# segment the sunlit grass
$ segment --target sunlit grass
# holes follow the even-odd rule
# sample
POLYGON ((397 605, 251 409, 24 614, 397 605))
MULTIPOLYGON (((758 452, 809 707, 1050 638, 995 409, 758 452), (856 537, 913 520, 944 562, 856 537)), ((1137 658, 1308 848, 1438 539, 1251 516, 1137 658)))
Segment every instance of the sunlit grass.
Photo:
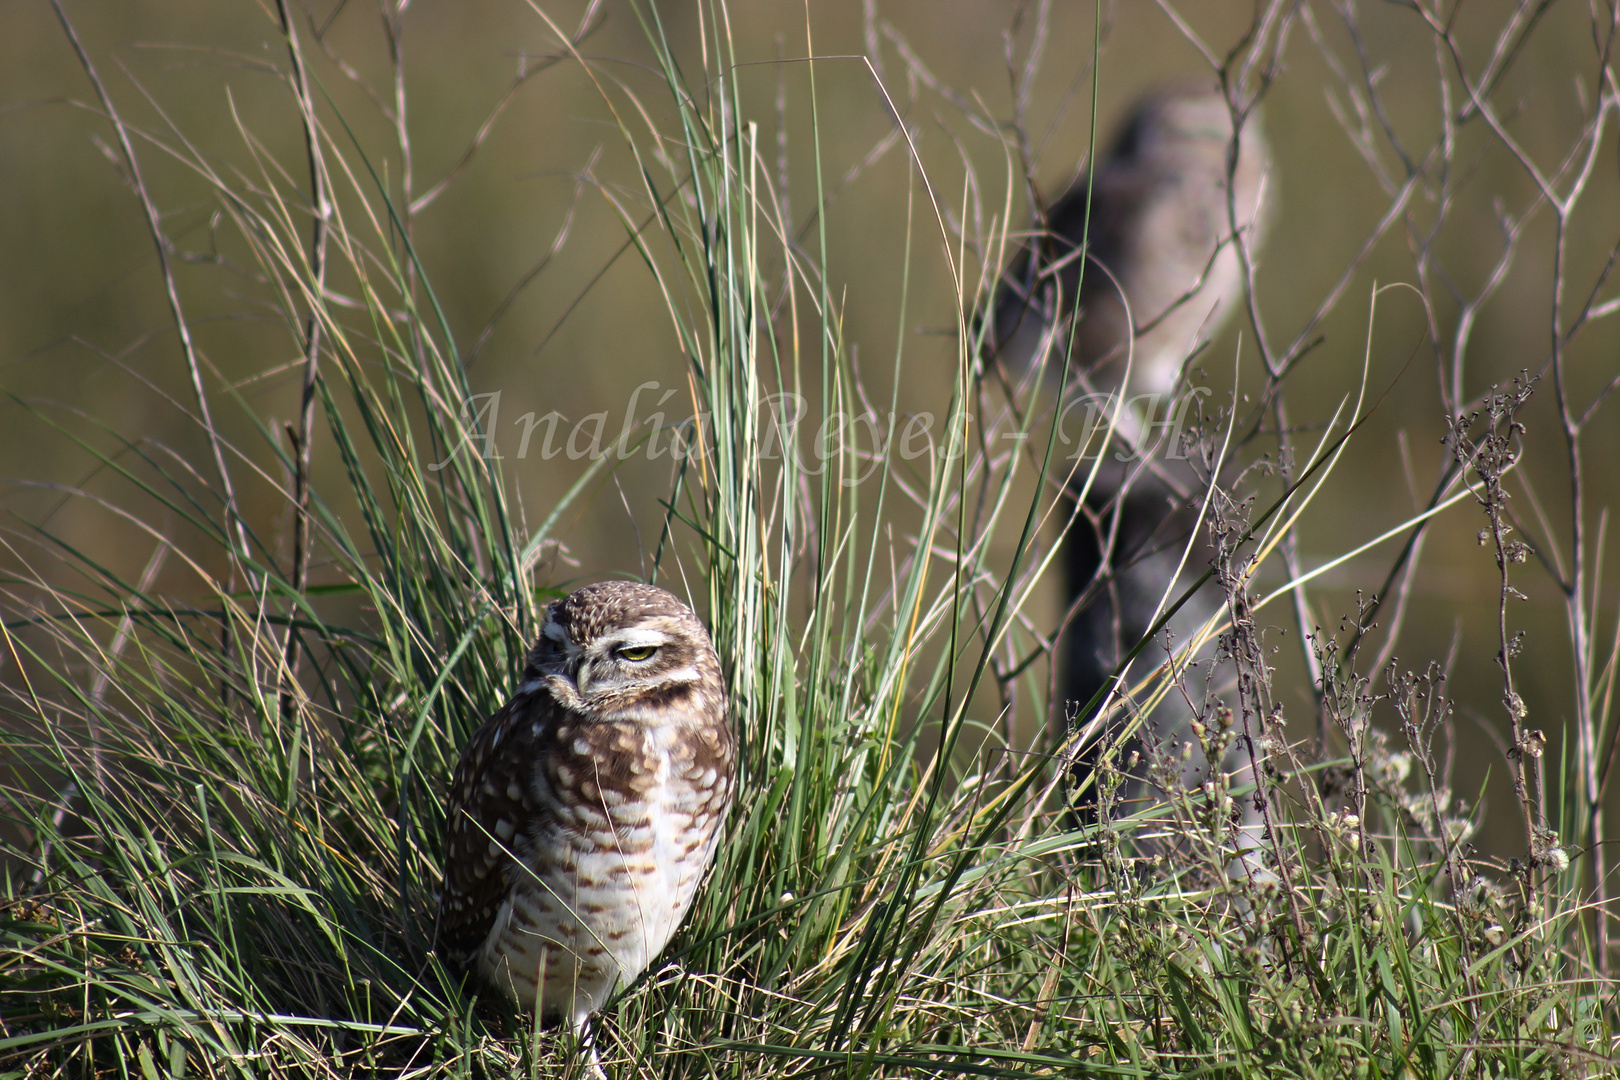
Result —
MULTIPOLYGON (((668 93, 657 103, 600 80, 644 186, 620 211, 688 359, 696 453, 677 467, 650 576, 694 599, 728 668, 743 780, 715 870, 665 957, 607 1008, 600 1053, 613 1075, 684 1076, 1562 1076, 1610 1070, 1612 990, 1592 973, 1578 909, 1554 874, 1547 905, 1476 876, 1428 792, 1436 778, 1364 734, 1369 702, 1353 671, 1322 689, 1356 757, 1324 764, 1278 746, 1265 780, 1279 824, 1257 847, 1231 822, 1229 777, 1076 830, 1048 752, 997 754, 996 659, 1042 648, 1025 610, 1052 581, 1039 534, 1054 512, 1052 444, 1034 415, 1002 410, 993 423, 1047 440, 1044 454, 984 452, 967 420, 988 394, 966 318, 937 453, 870 463, 850 445, 762 454, 772 394, 791 389, 827 412, 860 412, 863 393, 832 294, 771 189, 770 155, 741 100, 723 7, 706 7, 706 70, 682 73, 653 7, 637 7, 668 93)), ((160 506, 202 539, 182 547, 153 519, 104 503, 108 521, 189 574, 187 589, 124 580, 41 531, 13 541, 5 598, 6 882, 0 918, 0 1068, 14 1076, 498 1076, 578 1073, 579 1048, 475 998, 429 954, 448 775, 467 733, 505 700, 544 602, 561 588, 542 560, 565 507, 514 507, 497 460, 484 456, 458 349, 371 162, 340 124, 316 128, 330 214, 324 267, 311 258, 302 165, 264 160, 258 176, 224 174, 177 136, 151 137, 206 181, 276 296, 295 342, 322 341, 313 379, 325 450, 343 464, 345 484, 310 494, 309 520, 327 584, 311 588, 236 511, 206 469, 187 470, 134 438, 105 459, 139 505, 160 506), (287 669, 289 633, 301 642, 297 679, 287 669)), ((1236 596, 1349 452, 1356 393, 1282 501, 1209 503, 1231 534, 1236 596)), ((907 212, 916 244, 942 247, 967 313, 984 293, 940 204, 949 198, 918 172, 907 212)), ((294 505, 298 457, 266 420, 262 447, 224 449, 243 479, 294 505), (284 473, 251 470, 268 453, 284 473)), ((1231 731, 1204 727, 1185 752, 1222 763, 1231 731)), ((1265 666, 1261 646, 1212 623, 1242 662, 1265 666)), ((1129 790, 1107 754, 1096 782, 1106 803, 1129 790)), ((567 498, 586 498, 613 462, 602 458, 567 498)), ((1174 691, 1161 673, 1139 687, 1142 700, 1174 691)), ((898 388, 906 356, 897 344, 887 374, 898 388)), ((1008 678, 1041 701, 1034 674, 1008 678)))

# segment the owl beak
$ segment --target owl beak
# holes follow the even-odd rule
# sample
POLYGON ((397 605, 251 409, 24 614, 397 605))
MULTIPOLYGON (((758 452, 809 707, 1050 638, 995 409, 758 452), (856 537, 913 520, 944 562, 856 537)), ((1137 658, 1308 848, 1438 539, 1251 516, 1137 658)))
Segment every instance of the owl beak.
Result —
POLYGON ((564 674, 545 675, 545 680, 555 699, 566 708, 582 712, 586 708, 581 689, 574 680, 564 674))

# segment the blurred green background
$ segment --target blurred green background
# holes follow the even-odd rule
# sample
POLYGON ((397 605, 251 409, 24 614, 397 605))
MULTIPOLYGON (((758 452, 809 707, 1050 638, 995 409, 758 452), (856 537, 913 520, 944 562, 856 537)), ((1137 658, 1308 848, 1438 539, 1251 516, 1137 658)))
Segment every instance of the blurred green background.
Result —
MULTIPOLYGON (((559 52, 558 38, 531 6, 507 0, 421 0, 389 15, 368 1, 316 0, 298 28, 336 138, 344 126, 402 206, 455 176, 411 221, 416 250, 480 392, 500 391, 500 448, 515 456, 522 413, 607 414, 606 438, 615 438, 632 388, 647 379, 682 387, 686 369, 653 279, 626 241, 616 202, 639 222, 643 200, 634 163, 593 78, 638 95, 656 121, 669 113, 636 10, 613 0, 581 47, 591 69, 566 59, 526 79, 460 172, 458 166, 523 66, 559 52), (403 99, 408 158, 389 115, 403 99)), ((183 540, 180 527, 120 483, 78 440, 112 453, 118 432, 212 475, 141 205, 109 148, 115 137, 50 3, 12 0, 0 6, 0 388, 0 456, 11 564, 70 585, 36 525, 133 581, 155 544, 83 492, 105 496, 183 540)), ((873 71, 907 122, 948 226, 978 237, 1009 202, 1020 227, 1029 213, 1002 142, 960 106, 1008 121, 1014 112, 1006 42, 1021 65, 1035 39, 1037 6, 975 0, 734 4, 729 13, 745 109, 781 152, 773 178, 806 251, 819 253, 810 67, 797 59, 814 53, 829 286, 874 401, 885 402, 896 342, 905 349, 901 409, 942 411, 956 361, 959 306, 938 225, 873 71), (909 308, 898 317, 909 245, 909 308)), ((158 144, 188 141, 223 170, 280 169, 307 191, 301 135, 274 13, 249 2, 63 2, 125 120, 158 140, 136 142, 147 181, 177 254, 176 273, 221 429, 244 454, 240 492, 248 518, 287 549, 292 528, 284 503, 248 467, 276 468, 249 414, 275 432, 297 416, 298 349, 204 183, 158 144)), ((1353 39, 1333 4, 1308 4, 1289 26, 1281 68, 1263 103, 1278 214, 1258 267, 1257 303, 1278 348, 1303 327, 1392 202, 1331 107, 1345 100, 1332 62, 1353 73, 1364 55, 1393 130, 1420 156, 1440 131, 1436 46, 1409 10, 1368 4, 1353 39)), ((1401 522, 1431 490, 1446 455, 1434 349, 1418 297, 1386 292, 1368 342, 1372 284, 1417 281, 1413 241, 1436 221, 1438 189, 1427 184, 1373 249, 1320 329, 1325 339, 1286 384, 1292 419, 1303 427, 1324 423, 1370 359, 1372 393, 1393 386, 1300 527, 1301 560, 1309 568, 1401 522)), ((1412 667, 1453 654, 1459 793, 1506 774, 1488 733, 1504 723, 1495 638, 1495 565, 1475 538, 1484 516, 1465 504, 1438 521, 1425 549, 1398 655, 1412 667)), ((1547 175, 1557 171, 1593 108, 1596 65, 1586 7, 1563 3, 1531 25, 1492 97, 1523 149, 1547 175)), ((1431 294, 1477 294, 1504 248, 1503 220, 1532 212, 1536 190, 1527 172, 1478 121, 1462 129, 1431 294)), ((1468 393, 1542 365, 1549 351, 1556 221, 1544 203, 1519 233, 1514 261, 1477 321, 1466 356, 1468 393)), ((1042 196, 1055 197, 1076 174, 1090 139, 1095 6, 1054 2, 1028 109, 1042 196)), ((551 583, 643 570, 657 539, 671 466, 634 457, 574 509, 561 531, 566 546, 543 572, 551 583)), ((1103 4, 1097 112, 1103 141, 1124 105, 1158 79, 1206 70, 1199 53, 1159 4, 1103 4)), ((1558 743, 1574 698, 1563 595, 1534 560, 1516 573, 1515 625, 1528 633, 1516 673, 1533 718, 1558 743)), ((1580 309, 1620 235, 1620 186, 1611 132, 1570 222, 1562 319, 1580 309)), ((1567 565, 1570 534, 1567 460, 1549 378, 1529 407, 1518 512, 1534 520, 1529 482, 1567 565)), ((1609 401, 1586 431, 1587 527, 1595 538, 1619 489, 1620 405, 1609 401)), ((1385 578, 1393 542, 1325 575, 1308 594, 1318 621, 1330 629, 1385 578)), ((1569 394, 1579 409, 1620 370, 1620 319, 1587 325, 1569 346, 1569 394)), ((532 523, 583 473, 587 462, 532 455, 506 467, 532 523)), ((1180 16, 1220 56, 1251 27, 1253 3, 1194 0, 1180 16)), ((1223 388, 1241 354, 1244 390, 1259 386, 1250 330, 1237 320, 1208 352, 1208 382, 1223 388)), ((1456 26, 1477 72, 1516 4, 1467 4, 1456 26)), ((1275 606, 1267 619, 1290 630, 1276 658, 1301 730, 1312 710, 1289 612, 1275 606)), ((676 50, 700 70, 704 33, 697 4, 667 2, 659 11, 676 50)), ((316 488, 341 487, 339 464, 317 436, 316 488)), ((1603 574, 1600 623, 1613 630, 1620 573, 1603 574)), ((580 26, 585 3, 540 5, 567 33, 580 26)), ((171 560, 157 587, 193 591, 196 580, 171 560)), ((1457 303, 1441 300, 1434 315, 1443 336, 1456 331, 1457 303)), ((1511 828, 1503 785, 1490 797, 1494 827, 1511 828)), ((1399 157, 1374 133, 1383 165, 1400 176, 1399 157)), ((1606 534, 1591 557, 1616 551, 1606 534)))

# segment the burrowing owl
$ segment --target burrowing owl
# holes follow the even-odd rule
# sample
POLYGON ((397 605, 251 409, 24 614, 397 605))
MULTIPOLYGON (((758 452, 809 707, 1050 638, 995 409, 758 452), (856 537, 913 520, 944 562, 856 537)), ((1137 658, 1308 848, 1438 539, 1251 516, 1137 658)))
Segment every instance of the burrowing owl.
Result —
POLYGON ((997 303, 995 331, 1001 359, 1019 371, 1042 361, 1059 369, 1067 334, 1053 334, 1078 307, 1071 371, 1090 371, 1102 390, 1119 390, 1133 333, 1131 393, 1168 393, 1188 356, 1220 328, 1242 294, 1240 261, 1234 246, 1229 186, 1237 224, 1250 248, 1257 248, 1266 218, 1260 202, 1268 164, 1266 146, 1255 115, 1243 125, 1235 163, 1229 165, 1233 133, 1231 110, 1222 92, 1201 82, 1176 81, 1157 88, 1137 100, 1092 179, 1089 203, 1086 175, 1049 210, 1049 229, 1028 244, 1007 276, 997 303), (1083 263, 1082 240, 1088 241, 1090 260, 1083 263))
MULTIPOLYGON (((1104 452, 1086 499, 1065 539, 1066 608, 1072 609, 1059 658, 1060 703, 1052 718, 1058 729, 1110 682, 1120 662, 1151 627, 1162 605, 1207 567, 1210 552, 1195 552, 1176 579, 1202 481, 1173 446, 1153 446, 1151 421, 1164 424, 1179 407, 1168 400, 1188 359, 1235 312, 1244 289, 1233 221, 1252 255, 1260 247, 1271 205, 1268 152, 1255 113, 1248 116, 1234 145, 1232 112, 1224 95, 1211 84, 1177 80, 1149 91, 1134 104, 1092 178, 1089 200, 1086 175, 1049 210, 1048 229, 1028 241, 1003 279, 995 304, 992 346, 1002 364, 1016 374, 1037 366, 1059 373, 1072 330, 1071 373, 1084 373, 1134 452, 1104 452), (1127 407, 1116 412, 1109 395, 1126 393, 1127 407), (1143 456, 1159 453, 1147 468, 1143 456)), ((1219 600, 1211 594, 1188 603, 1169 626, 1179 642, 1206 620, 1219 600)), ((1147 729, 1171 743, 1190 718, 1172 702, 1147 718, 1147 729)), ((1087 477, 1099 448, 1094 442, 1073 475, 1087 477)), ((1073 764, 1077 780, 1092 769, 1088 753, 1073 764)), ((1156 646, 1137 670, 1150 670, 1164 655, 1156 646)))
POLYGON ((643 971, 674 935, 714 854, 733 791, 736 753, 719 661, 706 630, 690 608, 670 592, 648 585, 614 581, 587 586, 552 604, 513 698, 478 729, 464 751, 452 783, 437 949, 445 961, 475 974, 547 1025, 568 1024, 580 1031, 617 986, 643 971))

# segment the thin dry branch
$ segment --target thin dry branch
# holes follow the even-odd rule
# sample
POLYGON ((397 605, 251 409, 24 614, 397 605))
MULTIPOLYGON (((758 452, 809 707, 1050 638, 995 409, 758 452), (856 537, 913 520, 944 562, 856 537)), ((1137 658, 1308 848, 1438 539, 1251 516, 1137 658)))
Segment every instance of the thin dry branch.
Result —
MULTIPOLYGON (((311 555, 310 486, 316 390, 321 348, 322 319, 317 309, 323 295, 327 268, 328 219, 331 209, 313 97, 301 47, 286 0, 277 0, 277 13, 292 65, 292 87, 298 104, 308 166, 312 214, 311 236, 306 253, 310 278, 311 308, 305 320, 302 347, 304 365, 297 430, 287 429, 294 450, 293 504, 294 524, 291 588, 301 598, 307 590, 311 555)), ((301 638, 289 619, 283 655, 284 676, 279 698, 280 713, 284 721, 290 720, 297 707, 297 675, 300 664, 301 638)))
POLYGON ((234 534, 235 542, 231 549, 236 559, 249 559, 251 555, 245 525, 241 519, 229 469, 226 464, 221 437, 214 422, 207 394, 202 382, 200 361, 182 305, 170 261, 169 246, 162 229, 162 219, 143 175, 129 133, 93 62, 84 48, 72 23, 59 0, 51 0, 53 9, 101 103, 104 113, 114 127, 130 184, 141 204, 158 259, 169 310, 180 340, 186 367, 198 405, 199 421, 206 434, 221 484, 227 533, 234 534))

